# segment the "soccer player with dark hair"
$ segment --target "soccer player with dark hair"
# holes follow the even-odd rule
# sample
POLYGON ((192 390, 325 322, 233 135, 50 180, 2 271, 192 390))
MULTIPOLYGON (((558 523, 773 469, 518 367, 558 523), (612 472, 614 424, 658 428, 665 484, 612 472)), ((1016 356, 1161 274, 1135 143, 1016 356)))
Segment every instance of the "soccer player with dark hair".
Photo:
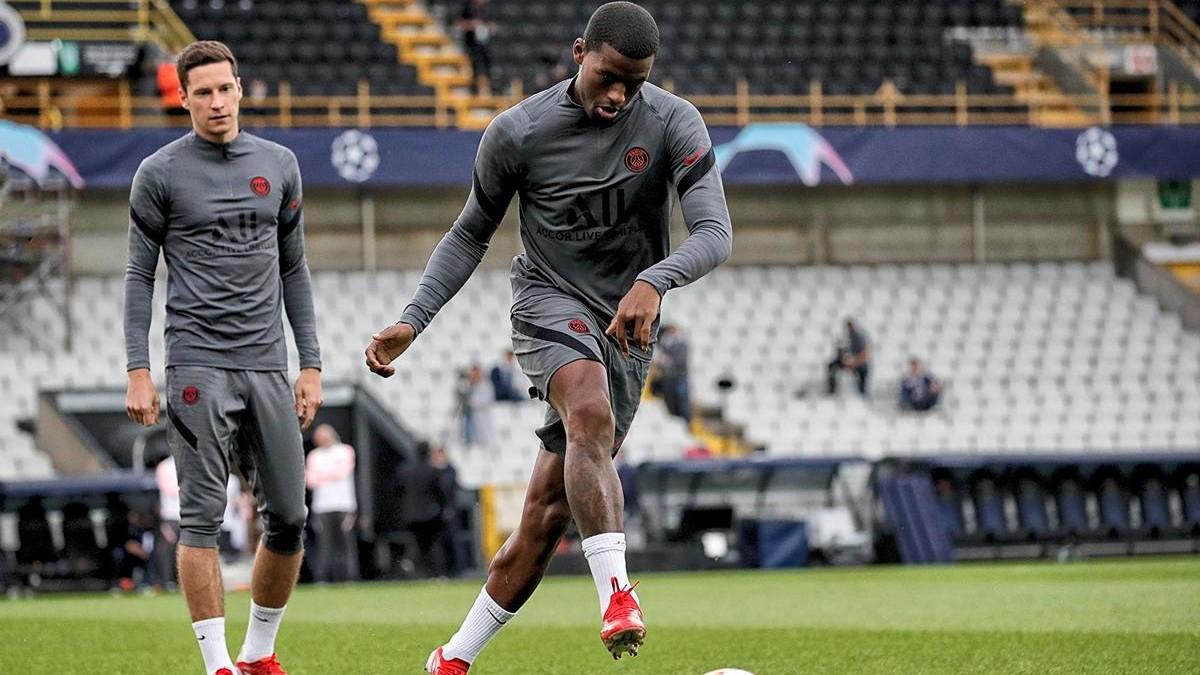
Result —
POLYGON ((483 135, 475 165, 473 187, 463 211, 433 253, 415 295, 398 322, 374 336, 366 351, 367 366, 383 377, 395 373, 392 365, 476 269, 513 196, 518 195, 525 252, 512 261, 512 337, 519 364, 549 405, 519 527, 492 560, 486 584, 457 633, 428 657, 427 673, 465 673, 485 645, 533 594, 570 520, 575 520, 599 596, 602 619, 601 639, 614 658, 638 651, 646 635, 641 609, 626 574, 621 485, 611 459, 626 434, 637 408, 656 339, 661 298, 667 291, 696 280, 726 260, 732 249, 732 228, 708 132, 695 106, 647 82, 659 44, 658 28, 649 12, 630 2, 611 2, 598 8, 572 49, 578 75, 531 97, 495 118, 483 135), (690 236, 671 254, 669 231, 672 187, 679 198, 690 236))
POLYGON ((300 568, 306 509, 302 429, 310 424, 322 402, 319 349, 303 236, 301 176, 292 151, 239 130, 238 113, 242 91, 235 57, 223 43, 202 40, 185 48, 178 61, 182 103, 191 115, 193 131, 145 158, 135 175, 130 196, 129 258, 126 273, 125 324, 128 375, 127 412, 138 423, 152 425, 159 421, 160 400, 149 370, 148 342, 156 268, 161 250, 168 270, 166 312, 166 412, 169 444, 176 463, 180 492, 179 578, 208 675, 273 675, 284 673, 274 654, 275 637, 300 568), (223 597, 217 542, 226 501, 226 486, 233 461, 254 489, 264 524, 264 536, 255 558, 249 627, 235 667, 226 648, 223 597), (284 304, 297 342, 301 371, 294 387, 289 386, 282 312, 284 304))

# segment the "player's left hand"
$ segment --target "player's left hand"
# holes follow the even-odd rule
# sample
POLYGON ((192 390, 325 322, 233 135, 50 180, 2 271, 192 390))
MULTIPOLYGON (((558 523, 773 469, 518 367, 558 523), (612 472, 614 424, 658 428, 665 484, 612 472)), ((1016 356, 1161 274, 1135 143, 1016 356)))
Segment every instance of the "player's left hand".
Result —
POLYGON ((644 352, 649 349, 652 327, 659 314, 661 298, 656 288, 646 281, 636 280, 629 292, 624 296, 619 304, 617 312, 605 333, 617 340, 625 357, 629 356, 627 325, 632 323, 633 335, 644 352))
POLYGON ((307 430, 312 423, 316 413, 323 403, 323 393, 320 378, 320 370, 313 368, 301 369, 300 374, 295 384, 295 410, 302 430, 307 430))

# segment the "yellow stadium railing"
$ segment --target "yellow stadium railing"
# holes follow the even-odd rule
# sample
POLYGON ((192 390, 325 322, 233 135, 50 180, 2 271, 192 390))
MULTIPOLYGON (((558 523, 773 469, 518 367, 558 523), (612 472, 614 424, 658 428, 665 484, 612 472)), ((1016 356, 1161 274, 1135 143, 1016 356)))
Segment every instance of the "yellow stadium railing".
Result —
POLYGON ((1169 0, 1055 0, 1059 6, 1067 10, 1081 27, 1105 33, 1106 38, 1134 42, 1152 42, 1161 46, 1169 46, 1177 48, 1194 61, 1200 60, 1200 28, 1174 3, 1169 0))
POLYGON ((115 42, 155 42, 168 49, 178 49, 195 40, 193 34, 171 8, 167 0, 72 0, 68 1, 44 0, 6 0, 21 16, 26 25, 28 39, 40 41, 57 40, 115 42))
MULTIPOLYGON (((818 81, 811 84, 809 93, 802 95, 764 95, 751 93, 743 80, 732 95, 697 95, 687 97, 700 108, 708 124, 741 126, 754 122, 801 122, 816 126, 891 127, 920 125, 953 126, 988 125, 1083 126, 1094 124, 1200 124, 1200 94, 1171 83, 1164 93, 1108 95, 1028 94, 1020 100, 1012 96, 967 94, 965 85, 959 84, 954 95, 904 95, 887 85, 875 96, 826 95, 818 81)), ((247 96, 241 101, 245 125, 280 127, 370 127, 421 126, 442 128, 455 126, 454 111, 440 105, 435 96, 384 96, 372 94, 366 81, 359 83, 356 96, 297 96, 287 82, 280 83, 278 95, 255 99, 247 96)), ((150 128, 188 125, 187 116, 168 114, 157 97, 132 95, 128 81, 117 81, 113 93, 82 98, 73 90, 56 90, 63 80, 40 79, 33 92, 0 98, 0 112, 8 119, 45 128, 150 128)))

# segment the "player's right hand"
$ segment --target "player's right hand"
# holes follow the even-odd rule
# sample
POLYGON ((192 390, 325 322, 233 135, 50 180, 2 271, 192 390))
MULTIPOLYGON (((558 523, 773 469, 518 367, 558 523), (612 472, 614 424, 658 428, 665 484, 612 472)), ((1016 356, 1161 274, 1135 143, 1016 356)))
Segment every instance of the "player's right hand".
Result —
POLYGON ((160 405, 157 390, 148 370, 143 368, 130 371, 127 391, 126 406, 127 415, 134 421, 145 426, 151 426, 157 423, 159 418, 160 405))
POLYGON ((392 376, 395 372, 395 368, 389 365, 411 345, 416 335, 415 329, 407 323, 397 323, 373 335, 372 339, 365 352, 367 367, 374 373, 384 378, 392 376))

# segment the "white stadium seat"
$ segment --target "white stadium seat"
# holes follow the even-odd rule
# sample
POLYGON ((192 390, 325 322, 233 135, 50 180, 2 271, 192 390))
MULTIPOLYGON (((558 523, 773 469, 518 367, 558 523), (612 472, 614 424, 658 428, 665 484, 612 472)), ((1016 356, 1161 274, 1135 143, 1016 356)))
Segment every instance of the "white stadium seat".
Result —
MULTIPOLYGON (((740 385, 724 402, 727 417, 745 426, 747 437, 779 455, 901 455, 980 452, 1082 452, 1195 451, 1200 449, 1200 337, 1103 263, 1072 262, 1004 265, 885 265, 877 267, 724 267, 692 287, 672 291, 665 301, 664 320, 681 325, 691 343, 693 399, 707 405, 721 403, 715 379, 731 374, 740 385), (871 400, 863 403, 846 378, 837 398, 824 397, 825 367, 847 316, 857 317, 875 343, 871 400), (948 386, 942 406, 929 418, 896 411, 897 381, 910 356, 922 357, 948 386)), ((532 430, 541 423, 544 402, 493 405, 491 446, 469 450, 459 447, 454 392, 457 372, 477 362, 487 370, 509 345, 509 281, 504 270, 483 270, 469 282, 399 364, 397 377, 384 382, 369 375, 361 365, 361 351, 369 334, 394 320, 419 278, 419 271, 316 273, 313 280, 326 380, 364 383, 408 426, 421 435, 449 444, 466 483, 525 481, 538 442, 532 430)), ((71 315, 104 333, 67 353, 38 351, 22 334, 0 335, 0 478, 51 475, 49 462, 15 426, 15 419, 35 414, 37 392, 48 387, 124 387, 121 277, 79 279, 71 315)), ((679 458, 699 441, 657 401, 645 401, 624 445, 631 461, 679 458)), ((50 341, 63 337, 63 319, 51 304, 39 300, 17 310, 50 341)), ((164 290, 159 284, 150 347, 157 377, 162 379, 164 290)))

